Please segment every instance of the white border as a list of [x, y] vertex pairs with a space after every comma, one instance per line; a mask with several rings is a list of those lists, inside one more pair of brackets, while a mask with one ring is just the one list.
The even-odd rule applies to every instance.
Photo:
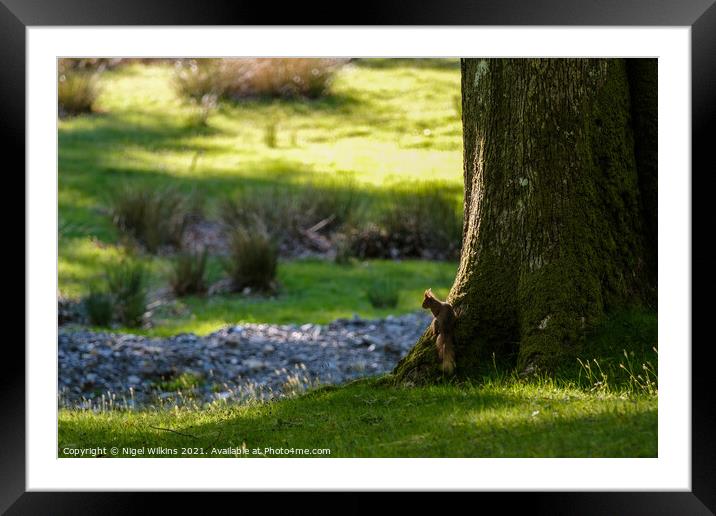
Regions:
[[[512, 28], [248, 28], [226, 27], [198, 28], [120, 28], [28, 27], [27, 32], [27, 320], [27, 490], [142, 490], [327, 489], [635, 490], [690, 490], [691, 418], [690, 368], [691, 350], [690, 313], [690, 171], [690, 104], [690, 28]], [[249, 461], [202, 459], [142, 459], [122, 460], [56, 459], [56, 257], [57, 156], [55, 68], [56, 56], [98, 56], [416, 56], [572, 56], [659, 56], [659, 315], [659, 459], [331, 459], [256, 459]]]

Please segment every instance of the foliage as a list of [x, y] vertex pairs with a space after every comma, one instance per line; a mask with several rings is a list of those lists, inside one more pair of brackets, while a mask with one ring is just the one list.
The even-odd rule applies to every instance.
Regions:
[[233, 228], [230, 237], [230, 254], [225, 263], [225, 268], [231, 280], [233, 288], [238, 291], [247, 288], [263, 291], [270, 291], [275, 289], [275, 283], [278, 261], [278, 255], [275, 243], [263, 227], [257, 225], [250, 228]]
[[118, 189], [111, 202], [112, 220], [117, 227], [144, 245], [149, 252], [156, 252], [163, 246], [181, 247], [183, 235], [189, 222], [197, 209], [192, 203], [192, 199], [173, 187], [151, 188], [140, 185], [125, 184], [122, 188]]
[[186, 251], [178, 254], [173, 261], [170, 282], [171, 288], [175, 295], [180, 297], [188, 295], [205, 293], [207, 289], [206, 277], [207, 252], [205, 248], [200, 252], [194, 252]]

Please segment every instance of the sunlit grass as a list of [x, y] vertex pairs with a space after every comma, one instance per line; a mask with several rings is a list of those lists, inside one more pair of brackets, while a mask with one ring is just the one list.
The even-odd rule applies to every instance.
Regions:
[[200, 412], [187, 409], [131, 412], [116, 411], [101, 413], [61, 410], [59, 420], [59, 455], [64, 447], [115, 446], [120, 447], [199, 447], [208, 456], [221, 456], [213, 448], [260, 448], [263, 453], [252, 456], [274, 456], [263, 448], [329, 448], [331, 457], [657, 457], [657, 400], [655, 396], [627, 396], [617, 393], [594, 393], [541, 381], [523, 382], [511, 378], [476, 385], [441, 385], [408, 389], [382, 386], [373, 380], [354, 383], [344, 387], [320, 389], [292, 399], [241, 406], [216, 405]]

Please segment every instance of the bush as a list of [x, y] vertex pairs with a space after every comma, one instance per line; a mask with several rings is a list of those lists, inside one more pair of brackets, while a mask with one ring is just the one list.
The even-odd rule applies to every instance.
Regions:
[[88, 320], [91, 325], [105, 327], [111, 325], [114, 308], [112, 298], [108, 293], [99, 291], [92, 287], [89, 294], [85, 299], [84, 304], [85, 310]]
[[92, 111], [95, 102], [100, 92], [98, 80], [103, 67], [93, 67], [81, 65], [78, 60], [66, 59], [59, 59], [58, 64], [58, 104], [59, 116], [75, 115]]
[[365, 292], [371, 304], [375, 308], [394, 308], [397, 306], [399, 297], [399, 291], [394, 283], [388, 281], [384, 281], [372, 285], [370, 289]]
[[302, 58], [232, 58], [230, 59], [186, 59], [177, 61], [174, 80], [176, 88], [180, 94], [197, 100], [208, 94], [226, 98], [265, 97], [294, 97], [316, 98], [326, 94], [336, 70], [345, 63], [346, 59]]
[[145, 246], [148, 251], [155, 252], [163, 246], [181, 247], [183, 236], [187, 226], [192, 217], [196, 215], [199, 210], [195, 198], [191, 198], [172, 188], [152, 189], [146, 187], [126, 186], [119, 189], [111, 202], [112, 219], [116, 226]]
[[185, 252], [178, 255], [173, 262], [173, 267], [170, 282], [173, 291], [178, 297], [194, 294], [203, 294], [207, 290], [205, 274], [206, 273], [207, 253], [205, 249], [200, 252]]
[[136, 327], [141, 326], [147, 303], [147, 286], [148, 274], [143, 264], [139, 262], [129, 261], [124, 261], [108, 268], [106, 274], [107, 287], [113, 303], [119, 321], [129, 327]]
[[233, 289], [238, 291], [248, 287], [261, 291], [274, 290], [278, 256], [276, 246], [267, 232], [258, 225], [249, 229], [243, 228], [236, 228], [232, 230], [230, 237], [230, 256], [223, 264], [230, 277]]

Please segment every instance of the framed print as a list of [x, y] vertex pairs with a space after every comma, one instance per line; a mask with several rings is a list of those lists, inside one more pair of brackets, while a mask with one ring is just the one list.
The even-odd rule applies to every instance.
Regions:
[[5, 139], [26, 167], [26, 348], [13, 362], [26, 370], [3, 378], [7, 415], [2, 449], [2, 508], [13, 515], [36, 512], [71, 513], [79, 495], [90, 512], [131, 510], [135, 491], [469, 491], [549, 512], [612, 513], [625, 506], [640, 514], [714, 511], [713, 401], [708, 383], [708, 340], [692, 339], [692, 222], [692, 180], [713, 168], [708, 135], [716, 114], [716, 8], [710, 1], [609, 6], [552, 1], [536, 6], [460, 2], [360, 9], [349, 24], [251, 5], [112, 4], [75, 2], [6, 2], [1, 6]]

